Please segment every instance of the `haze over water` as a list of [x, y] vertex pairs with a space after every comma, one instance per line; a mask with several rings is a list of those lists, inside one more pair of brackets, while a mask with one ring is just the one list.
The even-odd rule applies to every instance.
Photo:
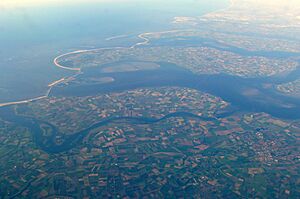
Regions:
[[173, 18], [177, 16], [199, 16], [209, 12], [228, 7], [229, 2], [225, 0], [205, 0], [197, 1], [193, 0], [181, 1], [151, 1], [147, 0], [145, 1], [135, 1], [113, 2], [108, 1], [98, 2], [67, 4], [59, 5], [54, 3], [49, 6], [38, 5], [33, 7], [31, 4], [10, 7], [0, 3], [0, 61], [0, 103], [25, 99], [42, 95], [46, 92], [47, 86], [50, 82], [71, 74], [70, 72], [59, 69], [54, 66], [52, 62], [54, 57], [60, 54], [74, 50], [97, 47], [100, 47], [104, 45], [105, 38], [118, 35], [130, 34], [133, 35], [143, 32], [154, 31], [159, 31], [177, 28], [172, 22]]

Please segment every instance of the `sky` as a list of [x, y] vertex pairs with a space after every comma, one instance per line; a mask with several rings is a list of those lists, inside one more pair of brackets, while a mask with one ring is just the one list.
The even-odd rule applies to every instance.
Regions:
[[[90, 2], [114, 2], [131, 1], [129, 0], [0, 0], [0, 5], [2, 8], [9, 7], [17, 7], [22, 6], [20, 7], [29, 6], [37, 6], [53, 4], [65, 4], [70, 3], [75, 4], [73, 3]], [[280, 6], [284, 6], [288, 5], [289, 6], [300, 6], [300, 0], [234, 0], [237, 1], [248, 1], [253, 2], [258, 4], [273, 5]]]
[[299, 8], [300, 6], [300, 0], [233, 0], [237, 2], [241, 1], [246, 2], [251, 2], [249, 3], [254, 4], [260, 6], [260, 5], [265, 6], [282, 7], [291, 8], [295, 8], [295, 7]]
[[75, 4], [73, 3], [91, 2], [118, 2], [127, 1], [125, 0], [0, 0], [0, 7], [4, 8], [17, 7], [36, 6], [41, 6], [55, 4], [66, 4], [70, 3]]

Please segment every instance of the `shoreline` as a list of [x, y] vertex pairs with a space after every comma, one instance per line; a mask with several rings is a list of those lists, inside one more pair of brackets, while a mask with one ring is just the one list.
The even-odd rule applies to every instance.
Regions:
[[[98, 48], [92, 49], [78, 50], [62, 54], [58, 56], [53, 59], [53, 64], [57, 67], [61, 69], [72, 71], [75, 71], [76, 73], [75, 75], [64, 77], [58, 80], [56, 80], [48, 84], [48, 88], [45, 95], [28, 99], [17, 101], [0, 103], [0, 108], [3, 107], [22, 104], [26, 104], [32, 102], [47, 98], [50, 94], [53, 87], [63, 82], [67, 82], [71, 79], [82, 73], [81, 68], [79, 67], [72, 68], [70, 67], [61, 65], [58, 60], [63, 57], [69, 55], [96, 51], [101, 50], [125, 49], [131, 49], [135, 48], [139, 46], [147, 45], [150, 43], [150, 39], [147, 38], [146, 35], [156, 34], [160, 34], [178, 32], [192, 31], [196, 29], [176, 29], [174, 30], [170, 30], [158, 32], [147, 32], [137, 35], [137, 37], [145, 41], [141, 41], [136, 43], [129, 47], [124, 47]], [[220, 9], [203, 15], [198, 17], [204, 17], [210, 14], [212, 14], [225, 11], [231, 8], [236, 0], [230, 0], [230, 6], [226, 8]], [[121, 37], [125, 37], [128, 35], [121, 35], [117, 36], [114, 36], [106, 39], [106, 40], [110, 40]]]
[[229, 0], [229, 6], [228, 7], [217, 10], [203, 15], [201, 16], [199, 16], [199, 18], [204, 17], [218, 13], [227, 11], [228, 10], [235, 6], [237, 0]]

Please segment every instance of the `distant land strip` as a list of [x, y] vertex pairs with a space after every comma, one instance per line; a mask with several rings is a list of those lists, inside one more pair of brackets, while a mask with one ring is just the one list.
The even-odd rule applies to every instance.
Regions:
[[[77, 72], [78, 73], [70, 77], [61, 78], [60, 80], [52, 81], [54, 82], [48, 84], [49, 89], [47, 90], [45, 95], [38, 97], [25, 100], [18, 101], [12, 102], [0, 103], [0, 108], [2, 107], [28, 103], [36, 101], [47, 98], [51, 92], [52, 88], [58, 84], [62, 83], [63, 82], [67, 82], [75, 76], [82, 73], [80, 67], [74, 67], [76, 68], [61, 65], [59, 62], [59, 59], [65, 56], [75, 54], [90, 52], [101, 50], [110, 49], [123, 49], [127, 47], [114, 47], [110, 48], [99, 48], [87, 50], [79, 50], [63, 54], [58, 56], [54, 58], [53, 62], [56, 67], [63, 69]], [[147, 45], [150, 43], [150, 39], [146, 36], [153, 34], [173, 33], [178, 32], [182, 32], [194, 30], [196, 29], [176, 29], [178, 30], [173, 30], [157, 32], [148, 32], [137, 35], [139, 36], [137, 37], [145, 41], [138, 42], [130, 47], [128, 48], [130, 49], [138, 47], [138, 46]], [[222, 9], [206, 14], [206, 15], [224, 11], [231, 8], [235, 3], [235, 1], [234, 0], [230, 0], [230, 5], [228, 8]], [[121, 35], [117, 36], [114, 36], [106, 39], [107, 41], [128, 36], [129, 35]]]

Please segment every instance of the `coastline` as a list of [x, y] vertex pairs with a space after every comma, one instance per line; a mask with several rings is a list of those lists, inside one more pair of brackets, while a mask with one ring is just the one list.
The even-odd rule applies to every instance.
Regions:
[[231, 9], [231, 8], [235, 6], [237, 0], [229, 0], [229, 6], [225, 8], [220, 9], [206, 14], [199, 16], [199, 18], [204, 17], [218, 13], [227, 11]]
[[[194, 29], [173, 29], [175, 30], [170, 30], [158, 32], [148, 32], [142, 33], [136, 36], [139, 38], [144, 41], [142, 41], [138, 42], [129, 47], [122, 47], [102, 48], [88, 49], [78, 50], [62, 54], [58, 56], [53, 59], [53, 64], [57, 67], [61, 69], [72, 71], [76, 72], [76, 74], [71, 76], [64, 77], [58, 80], [56, 80], [48, 84], [48, 88], [45, 95], [28, 99], [17, 101], [0, 103], [0, 108], [3, 107], [22, 104], [26, 104], [32, 102], [47, 98], [50, 95], [52, 88], [59, 84], [64, 82], [65, 83], [69, 81], [73, 78], [82, 73], [81, 68], [77, 67], [74, 68], [66, 66], [61, 65], [58, 60], [63, 57], [69, 55], [96, 51], [101, 50], [125, 49], [131, 49], [135, 48], [139, 46], [147, 45], [150, 43], [150, 39], [147, 38], [147, 35], [156, 34], [160, 34], [178, 32], [182, 32], [196, 30]], [[200, 16], [198, 17], [203, 17], [207, 16], [211, 14], [217, 13], [225, 11], [229, 9], [234, 5], [236, 0], [230, 0], [230, 4], [229, 7], [217, 10]], [[107, 41], [123, 37], [125, 37], [128, 35], [120, 35], [118, 36], [114, 36], [104, 39]]]

